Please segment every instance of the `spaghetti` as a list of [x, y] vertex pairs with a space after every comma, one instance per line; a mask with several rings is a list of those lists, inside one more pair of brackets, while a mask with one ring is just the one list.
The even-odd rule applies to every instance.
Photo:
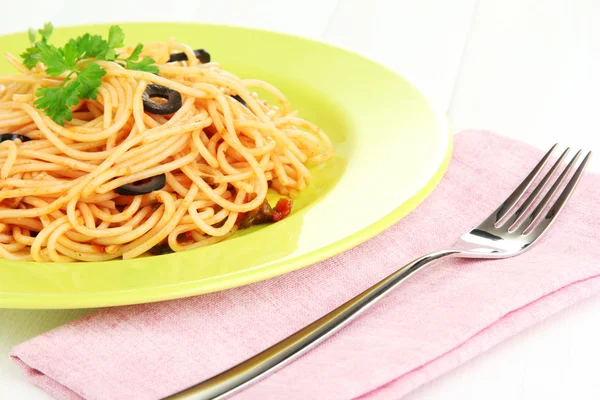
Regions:
[[[113, 61], [95, 61], [106, 71], [95, 100], [87, 99], [72, 107], [72, 119], [61, 126], [34, 105], [37, 88], [59, 86], [67, 76], [51, 77], [41, 63], [30, 70], [9, 54], [6, 59], [22, 74], [0, 76], [0, 133], [5, 139], [0, 144], [0, 259], [64, 262], [75, 261], [104, 261], [118, 258], [129, 259], [157, 250], [182, 251], [212, 244], [224, 239], [252, 221], [278, 220], [289, 214], [291, 203], [282, 199], [273, 210], [265, 201], [270, 187], [292, 199], [311, 182], [311, 175], [306, 165], [325, 162], [332, 156], [332, 143], [319, 127], [296, 116], [285, 97], [278, 89], [263, 81], [239, 78], [213, 62], [202, 63], [197, 51], [184, 44], [171, 40], [146, 45], [141, 55], [152, 57], [160, 69], [158, 74], [127, 69]], [[266, 90], [277, 98], [279, 106], [260, 99], [254, 88]], [[120, 54], [130, 55], [134, 48], [119, 49]], [[172, 99], [173, 93], [180, 95], [180, 104]]]

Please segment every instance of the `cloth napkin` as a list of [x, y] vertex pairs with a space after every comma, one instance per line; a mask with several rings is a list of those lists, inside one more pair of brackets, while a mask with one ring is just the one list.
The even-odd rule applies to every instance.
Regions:
[[[167, 396], [233, 366], [308, 324], [416, 257], [451, 245], [456, 238], [482, 220], [508, 195], [544, 153], [525, 144], [484, 131], [465, 131], [455, 136], [455, 153], [445, 177], [429, 198], [406, 218], [376, 237], [338, 256], [286, 275], [236, 289], [174, 301], [104, 309], [25, 342], [14, 349], [10, 355], [34, 383], [59, 399], [155, 399]], [[574, 303], [600, 291], [600, 212], [600, 175], [586, 174], [556, 223], [536, 247], [519, 257], [492, 261], [447, 259], [425, 269], [323, 344], [275, 374], [232, 397], [236, 399], [395, 399], [470, 359], [512, 335]]]

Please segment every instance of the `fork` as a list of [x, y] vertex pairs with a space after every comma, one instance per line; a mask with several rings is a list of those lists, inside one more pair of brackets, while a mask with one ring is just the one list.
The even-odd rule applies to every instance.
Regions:
[[569, 180], [572, 171], [581, 155], [581, 150], [577, 152], [541, 200], [532, 208], [561, 166], [570, 149], [565, 150], [523, 202], [519, 204], [547, 163], [557, 146], [556, 143], [507, 199], [491, 214], [477, 226], [459, 238], [450, 249], [432, 252], [416, 259], [396, 271], [373, 286], [309, 325], [269, 348], [224, 372], [164, 399], [222, 399], [255, 382], [307, 352], [347, 324], [416, 272], [435, 261], [445, 257], [500, 259], [516, 256], [531, 248], [551, 225], [568, 200], [580, 179], [591, 156], [589, 151]]

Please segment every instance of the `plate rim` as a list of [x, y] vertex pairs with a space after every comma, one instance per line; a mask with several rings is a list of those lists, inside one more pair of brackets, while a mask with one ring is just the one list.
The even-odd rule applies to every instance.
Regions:
[[[93, 293], [85, 292], [52, 293], [43, 295], [32, 293], [12, 293], [0, 292], [0, 308], [13, 309], [77, 309], [131, 305], [157, 302], [190, 297], [225, 290], [256, 283], [304, 268], [333, 257], [371, 239], [402, 219], [421, 204], [435, 189], [447, 171], [453, 152], [453, 133], [446, 115], [438, 109], [424, 91], [420, 89], [408, 75], [367, 54], [336, 44], [296, 34], [239, 25], [181, 21], [121, 21], [117, 22], [65, 25], [56, 26], [57, 30], [86, 27], [100, 27], [114, 25], [124, 25], [172, 24], [196, 26], [208, 26], [261, 32], [298, 39], [341, 50], [369, 61], [390, 71], [404, 80], [421, 95], [436, 117], [437, 121], [447, 133], [447, 147], [442, 161], [426, 183], [416, 190], [415, 194], [386, 215], [356, 232], [327, 245], [288, 260], [277, 260], [270, 263], [268, 268], [250, 268], [245, 270], [245, 274], [239, 276], [235, 273], [202, 280], [202, 284], [198, 286], [198, 281], [191, 281], [170, 285]], [[23, 31], [0, 35], [2, 37], [19, 36], [27, 33]], [[40, 304], [40, 297], [53, 300], [47, 305]]]

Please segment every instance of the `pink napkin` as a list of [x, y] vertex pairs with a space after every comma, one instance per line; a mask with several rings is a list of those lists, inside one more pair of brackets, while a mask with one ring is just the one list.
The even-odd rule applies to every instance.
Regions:
[[[521, 143], [486, 132], [468, 131], [457, 135], [453, 160], [441, 184], [426, 201], [402, 221], [366, 243], [326, 261], [274, 279], [218, 293], [160, 303], [104, 309], [16, 346], [11, 355], [33, 382], [59, 399], [156, 399], [174, 393], [238, 363], [311, 322], [419, 255], [448, 246], [460, 235], [490, 213], [540, 159], [543, 152]], [[586, 174], [560, 218], [538, 246], [520, 257], [497, 261], [443, 260], [418, 275], [319, 347], [263, 381], [237, 394], [234, 399], [396, 399], [422, 384], [463, 363], [519, 331], [584, 298], [600, 292], [600, 212], [600, 175]]]

